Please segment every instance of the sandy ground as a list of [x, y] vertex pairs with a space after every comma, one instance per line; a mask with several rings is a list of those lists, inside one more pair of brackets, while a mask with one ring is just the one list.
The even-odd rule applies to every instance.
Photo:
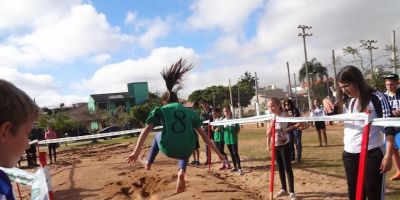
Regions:
[[[90, 145], [84, 149], [76, 149], [59, 152], [57, 163], [50, 165], [52, 175], [51, 179], [56, 200], [88, 199], [102, 199], [106, 200], [129, 199], [211, 199], [219, 200], [224, 199], [230, 200], [251, 199], [269, 199], [269, 161], [242, 158], [242, 165], [245, 173], [241, 175], [227, 171], [218, 171], [219, 163], [215, 161], [211, 166], [211, 170], [208, 170], [208, 166], [202, 165], [198, 167], [189, 166], [186, 177], [187, 187], [185, 192], [176, 194], [175, 190], [177, 174], [176, 161], [159, 154], [155, 163], [150, 171], [146, 171], [139, 162], [130, 168], [125, 162], [125, 158], [133, 148], [134, 144], [128, 143], [124, 144], [102, 145]], [[302, 166], [304, 163], [293, 163], [295, 178], [295, 189], [299, 199], [347, 199], [346, 182], [344, 178], [325, 172], [321, 172]], [[275, 171], [275, 192], [279, 190], [280, 186], [278, 173]], [[28, 189], [22, 187], [23, 199], [29, 199]]]

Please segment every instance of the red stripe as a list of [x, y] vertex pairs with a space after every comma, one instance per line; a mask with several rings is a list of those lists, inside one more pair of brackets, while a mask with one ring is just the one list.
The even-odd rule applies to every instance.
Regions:
[[271, 134], [272, 134], [271, 141], [271, 160], [270, 177], [270, 191], [271, 195], [273, 193], [274, 185], [274, 178], [275, 160], [275, 125], [276, 119], [275, 117], [272, 121]]
[[[357, 179], [356, 196], [356, 200], [362, 200], [363, 198], [364, 187], [365, 175], [365, 165], [367, 157], [368, 149], [369, 137], [370, 127], [370, 123], [369, 123], [365, 125], [363, 130], [361, 146], [361, 151], [359, 161], [359, 166]], [[370, 112], [367, 111], [367, 118], [370, 113]]]

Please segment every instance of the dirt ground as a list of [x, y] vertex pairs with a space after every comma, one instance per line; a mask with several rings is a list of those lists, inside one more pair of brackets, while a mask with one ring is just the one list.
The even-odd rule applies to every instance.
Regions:
[[[189, 166], [186, 175], [187, 187], [185, 192], [176, 194], [175, 189], [177, 174], [176, 161], [159, 154], [155, 163], [150, 171], [146, 171], [139, 162], [130, 168], [125, 162], [126, 157], [135, 146], [131, 143], [123, 144], [97, 145], [90, 145], [83, 149], [66, 150], [59, 152], [57, 163], [50, 165], [52, 186], [54, 194], [57, 200], [90, 199], [114, 200], [135, 199], [213, 199], [217, 200], [264, 199], [269, 199], [269, 175], [270, 169], [269, 160], [260, 160], [242, 157], [242, 165], [245, 173], [241, 175], [227, 171], [218, 170], [220, 164], [216, 161], [211, 166], [211, 170], [208, 170], [208, 166], [202, 165], [198, 167]], [[339, 176], [331, 175], [295, 166], [300, 164], [295, 163], [293, 167], [295, 178], [295, 189], [299, 199], [347, 199], [347, 188], [345, 179]], [[278, 173], [275, 171], [275, 192], [279, 191], [280, 185]], [[24, 199], [29, 199], [27, 189], [23, 189]], [[200, 157], [205, 158], [204, 154]]]

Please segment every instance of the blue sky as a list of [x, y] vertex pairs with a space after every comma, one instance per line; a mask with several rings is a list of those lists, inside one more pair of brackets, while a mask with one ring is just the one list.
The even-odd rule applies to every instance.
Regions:
[[[331, 51], [335, 49], [336, 55], [341, 57], [342, 65], [352, 60], [351, 56], [344, 55], [342, 49], [347, 46], [356, 46], [360, 40], [377, 39], [378, 50], [374, 51], [375, 64], [388, 64], [384, 46], [391, 43], [392, 30], [399, 32], [400, 24], [399, 2], [395, 0], [380, 1], [366, 0], [344, 0], [330, 1], [308, 0], [190, 0], [149, 0], [94, 0], [90, 1], [76, 0], [5, 0], [0, 2], [0, 78], [8, 80], [24, 90], [42, 106], [54, 107], [62, 103], [69, 104], [88, 101], [89, 94], [127, 91], [126, 83], [131, 82], [148, 81], [151, 92], [161, 92], [166, 89], [159, 73], [163, 67], [170, 65], [181, 57], [186, 58], [195, 65], [195, 69], [186, 76], [181, 96], [185, 97], [194, 90], [213, 85], [227, 85], [230, 78], [234, 84], [244, 72], [257, 72], [261, 87], [272, 83], [283, 89], [288, 82], [285, 62], [289, 62], [291, 73], [297, 73], [304, 60], [302, 41], [298, 34], [297, 26], [303, 24], [312, 26], [313, 37], [307, 38], [307, 47], [309, 59], [316, 58], [331, 70]], [[368, 52], [362, 51], [368, 64]]]

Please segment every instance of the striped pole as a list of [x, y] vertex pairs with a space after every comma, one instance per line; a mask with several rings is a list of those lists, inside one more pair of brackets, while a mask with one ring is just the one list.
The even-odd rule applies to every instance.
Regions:
[[[209, 145], [207, 145], [207, 156], [208, 170], [210, 170], [211, 164], [211, 150]], [[208, 125], [208, 137], [211, 141], [211, 126], [209, 122]]]
[[270, 177], [270, 200], [274, 199], [273, 198], [274, 184], [274, 179], [275, 161], [275, 127], [276, 117], [274, 117], [271, 123], [272, 123], [271, 132], [272, 136], [271, 139], [271, 160]]
[[41, 166], [43, 169], [45, 173], [46, 179], [48, 190], [49, 198], [50, 200], [54, 200], [54, 195], [52, 191], [50, 176], [49, 170], [47, 166], [46, 153], [47, 152], [39, 152], [39, 158]]
[[361, 147], [361, 151], [359, 161], [359, 166], [357, 179], [356, 196], [356, 200], [362, 200], [363, 198], [364, 189], [365, 173], [365, 165], [367, 157], [368, 150], [369, 136], [370, 128], [371, 122], [370, 124], [369, 117], [370, 112], [369, 110], [365, 113], [367, 113], [364, 126], [362, 137]]

